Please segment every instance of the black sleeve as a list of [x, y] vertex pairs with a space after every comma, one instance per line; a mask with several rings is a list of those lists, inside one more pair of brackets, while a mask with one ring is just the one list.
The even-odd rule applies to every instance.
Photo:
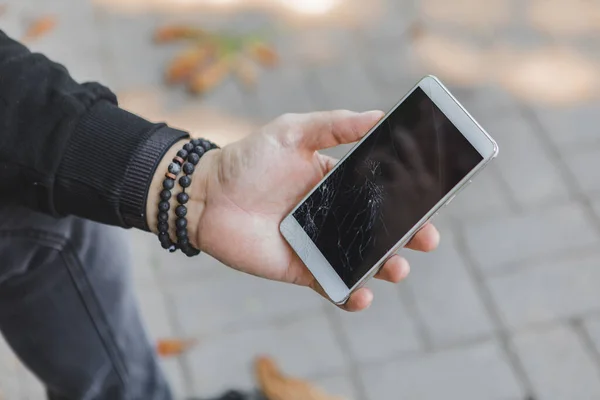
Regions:
[[74, 215], [106, 224], [147, 229], [145, 210], [147, 192], [156, 167], [164, 153], [177, 141], [188, 136], [187, 133], [172, 129], [163, 124], [154, 124], [118, 108], [115, 95], [106, 88], [96, 83], [79, 84], [72, 79], [65, 67], [52, 62], [42, 55], [33, 53], [0, 31], [0, 204], [20, 204], [55, 216]]

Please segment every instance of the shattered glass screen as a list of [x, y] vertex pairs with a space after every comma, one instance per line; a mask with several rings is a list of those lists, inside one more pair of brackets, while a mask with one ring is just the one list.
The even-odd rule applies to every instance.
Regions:
[[450, 191], [474, 168], [482, 161], [482, 157], [421, 89], [417, 88], [328, 178], [293, 214], [296, 219], [336, 271], [348, 287], [352, 287], [392, 248]]

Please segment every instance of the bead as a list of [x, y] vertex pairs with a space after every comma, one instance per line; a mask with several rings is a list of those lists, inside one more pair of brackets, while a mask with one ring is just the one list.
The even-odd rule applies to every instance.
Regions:
[[168, 232], [169, 228], [168, 223], [166, 222], [159, 222], [157, 225], [159, 233], [160, 232]]
[[183, 205], [187, 203], [189, 200], [189, 196], [187, 193], [183, 192], [182, 192], [177, 195], [177, 199], [179, 203]]
[[184, 188], [186, 188], [190, 186], [191, 184], [191, 178], [188, 176], [183, 175], [179, 180], [179, 184]]
[[189, 153], [190, 152], [194, 149], [195, 146], [191, 143], [186, 143], [183, 147], [183, 149]]
[[179, 165], [183, 165], [185, 161], [183, 158], [176, 156], [175, 158], [174, 156], [173, 162], [177, 163]]
[[194, 153], [190, 153], [188, 157], [187, 161], [194, 165], [197, 165], [200, 159], [200, 157], [198, 154]]
[[169, 217], [169, 214], [166, 212], [160, 211], [158, 214], [158, 221], [161, 222], [167, 222]]
[[172, 162], [174, 163], [170, 163], [168, 168], [169, 172], [176, 175], [180, 173], [181, 171], [181, 167], [179, 164]]
[[161, 242], [161, 247], [166, 250], [170, 249], [170, 248], [173, 244], [169, 242]]
[[167, 189], [168, 190], [173, 189], [175, 183], [174, 179], [173, 179], [168, 178], [163, 181], [163, 188]]
[[180, 237], [182, 238], [178, 238], [178, 244], [183, 247], [189, 245], [189, 238], [187, 237]]
[[181, 218], [185, 217], [187, 214], [187, 208], [184, 206], [181, 205], [177, 207], [175, 211], [176, 215]]
[[189, 257], [193, 257], [199, 255], [200, 253], [200, 251], [190, 246], [185, 249], [184, 254]]
[[173, 253], [177, 250], [177, 246], [174, 244], [172, 244], [168, 249], [169, 252], [172, 253]]
[[183, 149], [177, 152], [177, 157], [179, 157], [183, 159], [187, 159], [189, 152]]
[[178, 229], [176, 232], [176, 237], [179, 238], [183, 238], [188, 237], [187, 229]]
[[188, 162], [186, 162], [183, 166], [183, 172], [188, 175], [192, 175], [194, 172], [195, 168], [193, 164]]
[[212, 147], [210, 142], [206, 140], [201, 140], [201, 146], [206, 150], [210, 150]]
[[164, 212], [169, 211], [170, 207], [170, 203], [167, 201], [160, 201], [158, 207], [159, 211]]
[[176, 221], [176, 225], [177, 229], [183, 229], [187, 227], [187, 219], [185, 218], [178, 218]]
[[172, 194], [170, 191], [171, 190], [163, 189], [160, 194], [160, 196], [161, 200], [166, 201], [167, 201], [171, 198]]
[[158, 237], [161, 242], [169, 240], [170, 242], [170, 238], [168, 232], [159, 232]]
[[193, 150], [194, 153], [199, 155], [200, 156], [205, 155], [203, 154], [207, 151], [201, 146], [196, 146]]
[[191, 144], [195, 147], [201, 145], [201, 139], [193, 139], [191, 142]]

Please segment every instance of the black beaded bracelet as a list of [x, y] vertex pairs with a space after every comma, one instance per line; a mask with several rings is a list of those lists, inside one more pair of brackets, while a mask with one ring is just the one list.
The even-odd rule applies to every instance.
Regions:
[[172, 241], [169, 234], [169, 220], [170, 200], [172, 196], [172, 190], [175, 186], [175, 183], [183, 165], [188, 155], [185, 150], [180, 150], [169, 166], [163, 182], [163, 189], [160, 194], [160, 201], [158, 207], [158, 221], [157, 225], [158, 233], [158, 237], [162, 247], [174, 253], [177, 249], [177, 244]]
[[[158, 207], [158, 221], [157, 225], [158, 233], [158, 237], [162, 247], [172, 252], [181, 249], [183, 253], [190, 257], [200, 254], [199, 250], [194, 248], [189, 242], [187, 231], [187, 208], [185, 205], [189, 200], [189, 195], [185, 193], [185, 189], [191, 185], [191, 176], [202, 155], [211, 150], [218, 148], [214, 143], [201, 139], [194, 139], [184, 145], [182, 150], [180, 150], [169, 165], [168, 170], [163, 181], [163, 189], [160, 194], [160, 201]], [[179, 179], [179, 183], [182, 187], [183, 191], [177, 195], [177, 200], [179, 204], [175, 211], [177, 217], [176, 224], [176, 229], [177, 243], [172, 241], [169, 234], [169, 220], [170, 200], [172, 196], [172, 192], [179, 174], [183, 169], [184, 175]]]
[[188, 153], [187, 159], [182, 166], [183, 176], [179, 179], [179, 183], [183, 190], [176, 196], [178, 205], [175, 211], [177, 216], [176, 225], [176, 230], [177, 244], [184, 254], [190, 257], [200, 254], [200, 250], [196, 249], [190, 244], [187, 229], [188, 222], [186, 217], [187, 213], [187, 204], [190, 196], [186, 193], [186, 189], [191, 185], [192, 181], [191, 177], [195, 171], [195, 167], [199, 162], [201, 157], [208, 151], [218, 148], [215, 144], [209, 141], [201, 139], [193, 139], [190, 143], [186, 144]]

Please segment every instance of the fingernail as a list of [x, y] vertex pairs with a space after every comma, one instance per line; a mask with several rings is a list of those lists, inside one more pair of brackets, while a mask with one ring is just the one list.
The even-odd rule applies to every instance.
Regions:
[[362, 114], [366, 115], [380, 118], [381, 117], [384, 115], [384, 112], [379, 110], [372, 110], [370, 111], [365, 112]]
[[406, 278], [410, 273], [410, 264], [407, 263], [402, 266], [402, 274], [403, 278]]

